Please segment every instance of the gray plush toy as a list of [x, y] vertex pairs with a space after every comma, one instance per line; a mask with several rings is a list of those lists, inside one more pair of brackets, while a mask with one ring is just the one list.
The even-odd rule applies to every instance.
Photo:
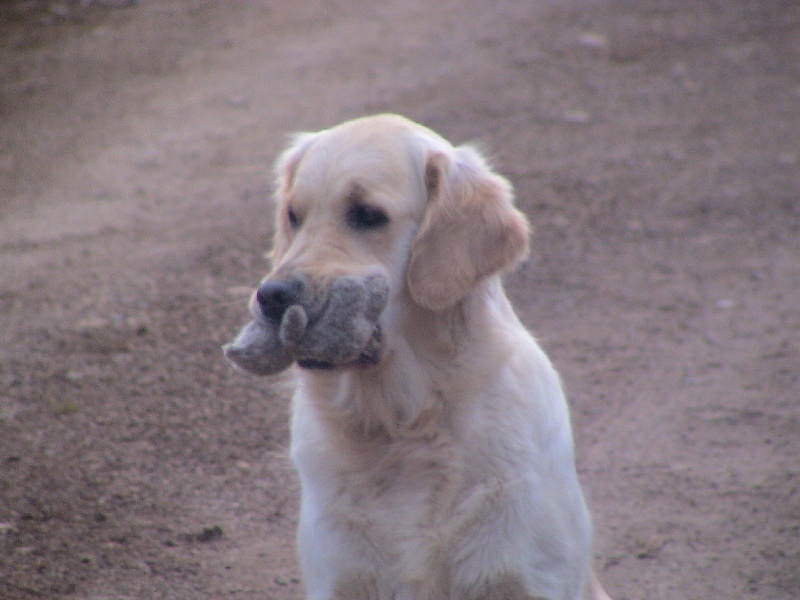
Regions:
[[329, 368], [351, 364], [370, 364], [377, 361], [381, 342], [381, 334], [377, 319], [388, 302], [389, 286], [385, 276], [371, 275], [366, 277], [345, 276], [338, 279], [332, 284], [327, 301], [318, 315], [309, 315], [307, 308], [301, 304], [292, 305], [284, 313], [279, 323], [263, 319], [254, 320], [244, 327], [234, 341], [223, 348], [225, 356], [233, 363], [244, 370], [257, 375], [270, 375], [285, 370], [296, 360], [303, 367]]

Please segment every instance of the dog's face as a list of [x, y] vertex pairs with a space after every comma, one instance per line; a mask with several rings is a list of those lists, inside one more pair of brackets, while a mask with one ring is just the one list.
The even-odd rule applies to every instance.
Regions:
[[381, 273], [390, 278], [394, 292], [405, 270], [410, 244], [425, 209], [426, 197], [423, 178], [415, 168], [412, 150], [401, 136], [397, 124], [362, 120], [332, 130], [301, 136], [279, 161], [276, 227], [272, 256], [274, 267], [267, 281], [304, 277], [315, 291], [323, 295], [334, 280], [344, 275], [364, 276], [371, 273]]
[[[299, 135], [278, 162], [276, 229], [272, 255], [274, 268], [251, 298], [251, 310], [257, 321], [281, 331], [277, 337], [295, 338], [299, 364], [310, 368], [378, 363], [385, 338], [381, 333], [395, 313], [384, 306], [412, 305], [422, 310], [437, 312], [446, 310], [465, 298], [482, 279], [515, 266], [528, 253], [528, 221], [513, 207], [510, 184], [489, 170], [480, 155], [469, 147], [455, 148], [434, 133], [398, 116], [379, 116], [356, 120], [322, 132]], [[336, 340], [326, 346], [347, 347], [342, 358], [328, 361], [325, 352], [303, 350], [308, 338]], [[299, 332], [283, 335], [292, 306], [300, 306], [306, 318]], [[364, 283], [356, 301], [338, 296], [341, 278]]]

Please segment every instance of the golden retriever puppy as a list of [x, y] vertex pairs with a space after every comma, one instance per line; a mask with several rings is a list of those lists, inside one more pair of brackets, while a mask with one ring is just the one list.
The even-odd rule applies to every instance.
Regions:
[[272, 257], [275, 267], [251, 298], [254, 320], [226, 350], [226, 355], [243, 369], [266, 375], [297, 364], [298, 385], [293, 401], [291, 454], [301, 477], [302, 496], [298, 546], [305, 583], [310, 600], [567, 600], [608, 598], [591, 573], [591, 525], [576, 473], [569, 415], [559, 378], [547, 357], [515, 315], [499, 279], [527, 256], [529, 230], [526, 218], [513, 206], [511, 184], [490, 170], [478, 152], [469, 146], [455, 147], [430, 130], [398, 116], [384, 115], [355, 120], [322, 132], [299, 134], [278, 162], [277, 221]]

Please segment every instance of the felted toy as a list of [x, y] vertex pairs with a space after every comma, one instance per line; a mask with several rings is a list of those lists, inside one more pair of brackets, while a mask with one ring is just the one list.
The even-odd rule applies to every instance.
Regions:
[[287, 369], [294, 362], [305, 368], [331, 368], [352, 364], [372, 364], [378, 361], [381, 344], [381, 333], [378, 319], [388, 300], [389, 288], [387, 279], [381, 275], [372, 275], [364, 277], [346, 276], [335, 280], [319, 312], [309, 308], [306, 303], [293, 304], [287, 308], [280, 319], [257, 318], [244, 327], [233, 342], [223, 347], [225, 357], [240, 368], [255, 375], [271, 375]]

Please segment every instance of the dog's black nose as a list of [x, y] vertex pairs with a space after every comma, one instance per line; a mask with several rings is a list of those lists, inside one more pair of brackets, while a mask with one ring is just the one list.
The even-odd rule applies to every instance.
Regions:
[[302, 287], [300, 281], [288, 280], [271, 280], [262, 283], [256, 292], [256, 298], [261, 311], [265, 318], [279, 323], [288, 308], [293, 305], [299, 303]]

